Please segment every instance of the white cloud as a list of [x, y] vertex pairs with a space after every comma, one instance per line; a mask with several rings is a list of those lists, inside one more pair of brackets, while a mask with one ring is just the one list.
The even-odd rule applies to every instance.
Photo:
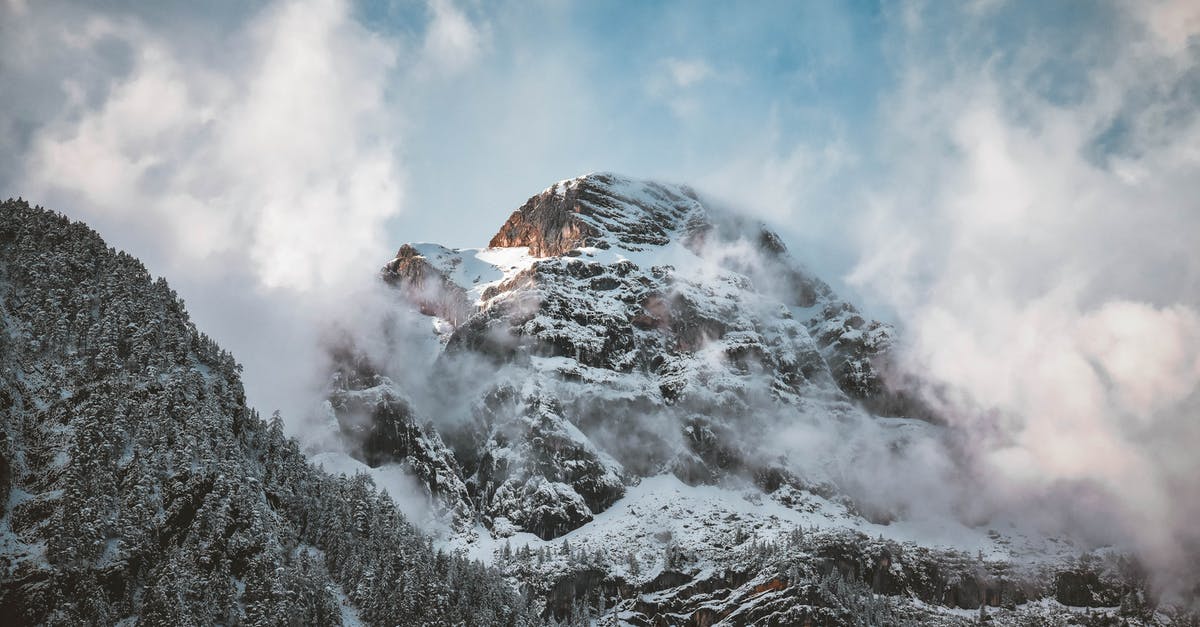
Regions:
[[248, 263], [263, 287], [303, 290], [334, 286], [384, 258], [389, 243], [384, 240], [386, 221], [400, 210], [401, 180], [388, 118], [392, 115], [382, 97], [387, 75], [396, 62], [396, 46], [353, 22], [345, 3], [335, 0], [300, 0], [270, 6], [231, 40], [237, 47], [207, 59], [184, 55], [171, 41], [132, 22], [95, 17], [72, 44], [87, 53], [103, 42], [119, 41], [133, 53], [131, 72], [111, 85], [106, 98], [96, 106], [83, 97], [72, 98], [56, 118], [35, 136], [25, 181], [29, 193], [41, 198], [70, 197], [63, 205], [82, 217], [92, 214], [145, 223], [168, 234], [160, 252], [176, 268], [198, 263]]
[[1169, 55], [1178, 55], [1184, 52], [1200, 33], [1200, 4], [1187, 0], [1147, 0], [1143, 2], [1130, 2], [1128, 9], [1148, 27], [1162, 53]]
[[423, 51], [426, 69], [443, 74], [451, 74], [462, 71], [474, 64], [483, 53], [487, 40], [486, 25], [478, 25], [473, 22], [449, 0], [429, 0], [429, 8], [432, 18], [425, 35]]
[[[885, 181], [874, 186], [862, 228], [862, 258], [848, 280], [887, 299], [905, 327], [907, 368], [932, 382], [931, 395], [964, 436], [1003, 507], [1026, 508], [1067, 484], [1096, 487], [1107, 503], [1093, 523], [1112, 522], [1159, 568], [1183, 567], [1180, 547], [1198, 540], [1188, 515], [1200, 500], [1199, 487], [1179, 477], [1200, 476], [1192, 425], [1200, 380], [1200, 301], [1195, 243], [1200, 241], [1200, 181], [1193, 149], [1200, 137], [1195, 111], [1178, 115], [1178, 87], [1197, 66], [1195, 55], [1177, 45], [1147, 45], [1136, 29], [1125, 29], [1118, 44], [1126, 53], [1079, 73], [1088, 86], [1084, 97], [1064, 103], [1030, 88], [1049, 51], [1031, 49], [1014, 65], [995, 64], [985, 51], [961, 50], [935, 59], [905, 46], [903, 79], [889, 107], [882, 147], [895, 165]], [[1098, 147], [1098, 141], [1116, 125], [1127, 130], [1119, 146]], [[1066, 499], [1054, 514], [1067, 521], [1080, 502]], [[1079, 500], [1095, 496], [1077, 488], [1066, 493]]]
[[681, 120], [695, 117], [701, 112], [707, 101], [703, 89], [718, 75], [704, 59], [668, 57], [660, 60], [656, 65], [652, 66], [645, 79], [646, 91], [651, 98], [664, 104]]
[[[114, 246], [127, 249], [170, 280], [187, 302], [196, 324], [232, 351], [246, 367], [244, 376], [250, 401], [265, 412], [281, 407], [294, 429], [316, 406], [325, 372], [320, 337], [329, 321], [362, 304], [361, 294], [394, 248], [388, 226], [402, 209], [405, 178], [399, 154], [403, 111], [387, 98], [393, 75], [420, 62], [415, 55], [403, 66], [401, 42], [363, 28], [344, 0], [281, 0], [247, 16], [231, 16], [226, 22], [166, 26], [116, 12], [46, 4], [33, 6], [11, 29], [29, 36], [0, 42], [4, 47], [34, 40], [38, 45], [19, 56], [27, 82], [46, 74], [58, 91], [31, 92], [47, 105], [33, 127], [14, 187], [24, 196], [91, 224]], [[18, 129], [33, 107], [26, 104], [1, 122]]]
[[1194, 309], [1179, 305], [1158, 309], [1139, 303], [1112, 301], [1084, 317], [1076, 334], [1082, 351], [1092, 358], [1094, 364], [1106, 377], [1110, 390], [1124, 412], [1142, 421], [1153, 420], [1162, 410], [1168, 410], [1182, 401], [1200, 385], [1200, 317]]

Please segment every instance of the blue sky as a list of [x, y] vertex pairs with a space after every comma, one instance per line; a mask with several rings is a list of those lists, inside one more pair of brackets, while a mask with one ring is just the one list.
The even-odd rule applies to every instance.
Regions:
[[[593, 170], [616, 170], [633, 175], [696, 182], [748, 149], [782, 153], [797, 145], [860, 144], [871, 135], [877, 101], [890, 79], [882, 49], [884, 23], [878, 7], [837, 8], [825, 3], [781, 3], [748, 13], [730, 4], [595, 3], [547, 8], [503, 8], [478, 18], [492, 26], [478, 66], [420, 96], [412, 137], [423, 149], [412, 155], [414, 193], [436, 206], [481, 212], [501, 198], [509, 208], [553, 181]], [[413, 231], [429, 231], [440, 239], [466, 246], [486, 238], [493, 224], [447, 232], [416, 213], [400, 218], [413, 220]], [[503, 173], [484, 181], [484, 189], [475, 194], [444, 182], [490, 171]]]
[[[799, 147], [818, 149], [868, 146], [877, 126], [876, 106], [895, 73], [884, 52], [890, 11], [872, 3], [760, 3], [749, 9], [726, 3], [470, 3], [370, 2], [349, 5], [349, 19], [389, 41], [399, 59], [378, 78], [384, 104], [374, 132], [390, 140], [397, 171], [403, 173], [405, 202], [385, 224], [392, 245], [415, 238], [462, 246], [481, 245], [512, 208], [553, 181], [598, 169], [698, 184], [733, 158], [785, 157]], [[271, 3], [224, 3], [219, 11], [199, 11], [185, 4], [117, 2], [85, 5], [51, 4], [13, 12], [33, 24], [54, 21], [78, 30], [91, 19], [129, 20], [171, 40], [181, 59], [209, 59], [219, 67], [248, 24], [271, 12]], [[60, 53], [19, 79], [32, 92], [7, 103], [6, 135], [20, 146], [36, 128], [53, 124], [55, 111], [42, 105], [61, 98], [62, 86], [79, 60]], [[98, 94], [129, 77], [128, 57], [139, 44], [118, 33], [79, 53], [100, 68], [86, 79]], [[422, 45], [448, 13], [462, 20], [462, 39], [442, 53], [467, 55], [449, 66], [423, 56]], [[4, 187], [20, 194], [20, 163], [6, 162], [0, 172]], [[731, 181], [715, 191], [734, 197], [741, 195]], [[446, 215], [470, 215], [470, 220], [445, 220]], [[870, 156], [870, 151], [854, 150], [857, 160]]]

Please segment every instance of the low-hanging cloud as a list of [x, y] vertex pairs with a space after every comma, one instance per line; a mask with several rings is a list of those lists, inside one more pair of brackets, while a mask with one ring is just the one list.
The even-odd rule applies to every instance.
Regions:
[[1160, 19], [1181, 12], [1185, 2], [1123, 5], [1112, 39], [1082, 41], [1082, 46], [1109, 46], [1118, 51], [1064, 74], [1053, 63], [1055, 50], [1036, 40], [1012, 59], [999, 58], [966, 43], [986, 28], [976, 21], [938, 62], [913, 42], [922, 39], [924, 19], [909, 20], [895, 51], [903, 58], [899, 91], [890, 103], [883, 146], [897, 163], [883, 183], [872, 187], [862, 225], [860, 261], [848, 280], [893, 308], [905, 331], [904, 367], [931, 383], [928, 396], [948, 418], [990, 484], [992, 508], [1048, 506], [1065, 522], [1076, 508], [1086, 507], [1110, 533], [1138, 548], [1154, 566], [1170, 570], [1187, 568], [1200, 544], [1194, 520], [1200, 508], [1197, 401], [1200, 394], [1200, 255], [1200, 216], [1197, 212], [1200, 121], [1196, 88], [1200, 56], [1195, 19]]

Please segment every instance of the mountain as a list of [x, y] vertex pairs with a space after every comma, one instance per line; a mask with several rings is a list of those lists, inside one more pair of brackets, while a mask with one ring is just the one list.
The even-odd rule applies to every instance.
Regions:
[[492, 569], [433, 548], [365, 474], [336, 478], [313, 467], [283, 431], [279, 414], [264, 422], [245, 402], [238, 363], [191, 324], [183, 305], [163, 279], [153, 279], [136, 259], [108, 248], [96, 233], [57, 214], [12, 199], [0, 205], [0, 623], [11, 625], [132, 625], [541, 624], [526, 618], [526, 601]]
[[1144, 571], [1118, 550], [1093, 551], [1010, 520], [1001, 529], [926, 515], [869, 483], [884, 475], [919, 468], [923, 456], [946, 446], [945, 429], [930, 408], [889, 381], [896, 330], [870, 319], [794, 258], [776, 233], [706, 201], [691, 188], [598, 173], [555, 183], [513, 212], [483, 249], [452, 249], [433, 244], [404, 244], [380, 274], [406, 315], [388, 319], [389, 335], [411, 339], [387, 345], [390, 364], [350, 341], [336, 348], [328, 411], [353, 455], [372, 466], [401, 468], [416, 478], [449, 525], [444, 541], [494, 564], [532, 593], [548, 618], [582, 621], [599, 616], [600, 624], [967, 624], [986, 616], [1002, 625], [1065, 620], [1082, 605], [1103, 625], [1149, 617]]
[[[491, 529], [527, 530], [548, 541], [582, 526], [615, 502], [635, 479], [670, 472], [689, 485], [710, 484], [731, 476], [745, 477], [771, 492], [783, 485], [832, 492], [828, 476], [796, 477], [785, 460], [756, 453], [768, 443], [756, 440], [772, 420], [792, 420], [792, 413], [829, 419], [865, 407], [926, 414], [914, 401], [889, 391], [881, 379], [895, 331], [888, 325], [869, 320], [791, 258], [778, 236], [766, 228], [708, 208], [691, 189], [597, 173], [551, 186], [512, 214], [485, 249], [454, 250], [428, 244], [405, 244], [382, 271], [382, 279], [432, 322], [432, 333], [440, 339], [429, 358], [425, 416], [414, 406], [409, 394], [350, 347], [341, 347], [331, 404], [353, 449], [366, 463], [404, 462], [450, 510], [478, 512]], [[440, 431], [426, 423], [436, 413]]]
[[[5, 624], [740, 625], [1190, 624], [1185, 604], [1161, 603], [1143, 568], [1115, 546], [1095, 550], [1008, 519], [966, 524], [947, 512], [923, 512], [889, 492], [948, 488], [917, 475], [947, 440], [935, 414], [888, 384], [897, 331], [864, 315], [796, 261], [771, 230], [722, 211], [688, 188], [595, 174], [555, 184], [514, 212], [486, 248], [456, 250], [429, 244], [405, 245], [381, 270], [379, 286], [389, 302], [371, 330], [331, 337], [328, 400], [319, 410], [331, 430], [302, 447], [284, 436], [282, 415], [264, 420], [245, 402], [238, 363], [193, 325], [176, 294], [131, 256], [112, 250], [87, 226], [19, 200], [0, 204], [0, 616]], [[410, 477], [443, 525], [426, 536], [392, 500], [414, 501], [371, 478]]]

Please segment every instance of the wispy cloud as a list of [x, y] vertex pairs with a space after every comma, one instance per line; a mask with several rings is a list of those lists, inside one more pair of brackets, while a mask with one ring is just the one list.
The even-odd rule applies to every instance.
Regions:
[[[23, 35], [6, 41], [5, 56], [24, 66], [4, 67], [28, 90], [6, 102], [0, 120], [16, 131], [15, 146], [26, 146], [7, 188], [96, 226], [111, 243], [131, 251], [167, 277], [185, 298], [199, 325], [226, 345], [245, 363], [249, 399], [265, 411], [281, 406], [292, 419], [313, 409], [324, 360], [318, 342], [324, 326], [370, 283], [393, 247], [388, 225], [403, 209], [402, 116], [387, 92], [396, 72], [409, 71], [416, 62], [400, 38], [371, 32], [357, 21], [351, 4], [339, 0], [280, 0], [249, 14], [224, 17], [209, 25], [48, 2], [34, 6], [19, 17]], [[7, 57], [7, 45], [30, 46], [28, 53]]]
[[430, 0], [429, 9], [432, 17], [425, 34], [423, 46], [423, 62], [420, 67], [426, 71], [443, 74], [459, 72], [469, 67], [479, 59], [488, 43], [488, 32], [486, 26], [474, 23], [457, 7], [449, 0]]
[[152, 229], [163, 238], [160, 252], [176, 268], [198, 263], [250, 265], [263, 286], [302, 289], [333, 286], [387, 251], [385, 221], [400, 210], [401, 178], [394, 137], [378, 133], [389, 125], [383, 94], [387, 74], [396, 61], [396, 46], [356, 25], [341, 2], [319, 0], [283, 3], [266, 10], [229, 40], [235, 47], [206, 58], [187, 55], [176, 49], [168, 38], [144, 28], [138, 21], [94, 16], [69, 43], [87, 55], [103, 45], [120, 45], [131, 51], [130, 73], [113, 79], [101, 101], [89, 100], [69, 78], [64, 84], [68, 104], [34, 136], [24, 178], [26, 193], [86, 214], [115, 216], [134, 229]]
[[[1155, 12], [1180, 8], [1139, 4], [1114, 17], [1115, 38], [1104, 37], [1120, 54], [1092, 56], [1055, 69], [1056, 51], [1042, 46], [1040, 35], [1012, 59], [999, 59], [985, 46], [966, 43], [972, 36], [986, 42], [987, 22], [962, 21], [964, 39], [949, 50], [928, 51], [905, 44], [899, 88], [889, 104], [880, 145], [893, 163], [881, 185], [869, 185], [869, 209], [862, 222], [861, 260], [849, 279], [895, 308], [908, 340], [908, 368], [935, 383], [930, 393], [971, 444], [976, 461], [998, 492], [997, 507], [1022, 507], [1052, 493], [1061, 498], [1043, 514], [1068, 519], [1073, 508], [1087, 508], [1092, 523], [1137, 544], [1158, 567], [1183, 568], [1200, 541], [1193, 524], [1200, 505], [1200, 469], [1192, 450], [1198, 437], [1195, 414], [1200, 396], [1200, 263], [1193, 244], [1200, 239], [1196, 146], [1200, 136], [1195, 83], [1197, 48], [1178, 46], [1196, 33], [1171, 30], [1165, 38], [1155, 25]], [[1078, 88], [1065, 94], [1039, 77], [1058, 71]], [[900, 31], [904, 40], [925, 37], [926, 14]], [[1100, 41], [1073, 41], [1084, 50]]]
[[713, 75], [713, 69], [702, 59], [687, 59], [669, 58], [663, 61], [672, 82], [678, 87], [685, 88], [701, 83]]

